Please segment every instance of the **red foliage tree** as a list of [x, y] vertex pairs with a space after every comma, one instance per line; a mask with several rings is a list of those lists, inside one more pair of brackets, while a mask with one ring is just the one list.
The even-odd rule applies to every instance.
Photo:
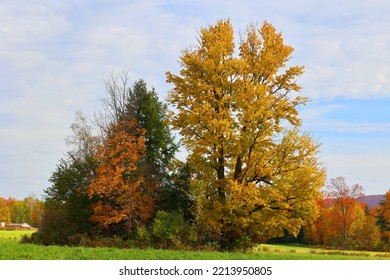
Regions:
[[342, 238], [342, 242], [343, 246], [347, 246], [348, 236], [348, 232], [354, 220], [354, 209], [358, 203], [356, 199], [363, 196], [363, 188], [361, 185], [357, 184], [350, 186], [347, 185], [343, 177], [337, 177], [331, 180], [331, 184], [327, 186], [328, 190], [327, 194], [329, 198], [335, 199], [334, 212], [335, 217], [336, 215], [335, 223], [336, 223]]
[[96, 222], [101, 226], [106, 227], [112, 225], [124, 223], [128, 229], [127, 234], [130, 235], [135, 228], [143, 224], [151, 217], [154, 203], [152, 196], [153, 191], [149, 189], [147, 184], [143, 184], [143, 177], [137, 174], [137, 163], [139, 159], [145, 152], [145, 130], [138, 128], [135, 121], [126, 122], [121, 120], [111, 128], [107, 138], [99, 149], [97, 154], [97, 158], [100, 163], [96, 171], [96, 179], [93, 181], [88, 190], [88, 195], [97, 201], [93, 205], [93, 214], [90, 220]]

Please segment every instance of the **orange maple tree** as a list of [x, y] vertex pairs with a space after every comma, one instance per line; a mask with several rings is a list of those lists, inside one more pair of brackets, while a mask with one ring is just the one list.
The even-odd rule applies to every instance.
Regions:
[[342, 238], [342, 242], [343, 246], [347, 246], [348, 237], [348, 233], [351, 226], [354, 220], [354, 210], [357, 203], [358, 203], [356, 199], [363, 196], [363, 188], [361, 185], [357, 184], [351, 186], [347, 186], [344, 178], [340, 176], [335, 178], [331, 179], [331, 184], [327, 186], [328, 190], [328, 194], [327, 194], [330, 198], [335, 199], [334, 212], [335, 217], [336, 215], [336, 224], [339, 230], [340, 234]]
[[331, 180], [331, 185], [327, 187], [330, 191], [325, 199], [319, 200], [317, 204], [319, 214], [317, 219], [305, 227], [305, 235], [308, 242], [319, 245], [341, 246], [359, 249], [371, 249], [376, 248], [380, 240], [380, 232], [376, 225], [376, 219], [367, 208], [366, 204], [360, 203], [357, 199], [361, 194], [363, 188], [357, 184], [350, 187], [346, 185], [343, 177], [338, 177]]
[[7, 207], [7, 202], [4, 198], [0, 197], [0, 222], [4, 222], [7, 223], [11, 222], [11, 215], [8, 206]]
[[88, 190], [88, 195], [97, 201], [93, 205], [93, 214], [91, 217], [91, 221], [97, 222], [100, 226], [105, 227], [115, 224], [125, 223], [129, 235], [138, 226], [142, 225], [151, 217], [154, 203], [148, 185], [143, 184], [143, 177], [137, 174], [137, 163], [139, 159], [145, 152], [145, 130], [137, 127], [135, 120], [131, 121], [121, 121], [113, 126], [102, 146], [98, 148], [97, 158], [100, 163], [96, 171], [96, 179], [93, 181]]

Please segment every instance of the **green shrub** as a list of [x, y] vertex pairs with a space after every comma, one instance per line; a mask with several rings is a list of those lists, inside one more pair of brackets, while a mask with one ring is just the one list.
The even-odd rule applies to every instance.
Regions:
[[131, 240], [132, 244], [133, 244], [137, 247], [141, 248], [150, 247], [151, 245], [151, 235], [147, 228], [145, 226], [141, 226], [137, 228], [137, 229], [133, 240]]
[[38, 230], [40, 231], [35, 232], [29, 237], [27, 236], [22, 238], [21, 242], [24, 243], [28, 243], [46, 245], [66, 245], [68, 240], [63, 236], [57, 232], [50, 232], [44, 231]]
[[224, 246], [222, 246], [228, 250], [239, 251], [245, 252], [253, 248], [254, 246], [254, 244], [251, 239], [248, 235], [243, 235], [233, 240], [228, 244]]
[[182, 213], [169, 212], [163, 211], [158, 211], [153, 221], [151, 229], [154, 240], [156, 242], [163, 248], [181, 248], [185, 244], [189, 242], [189, 238], [188, 234], [190, 229], [189, 223], [185, 221]]
[[88, 236], [87, 234], [83, 234], [77, 233], [78, 234], [74, 234], [68, 237], [68, 240], [67, 245], [72, 246], [80, 246], [89, 247], [93, 247], [95, 246], [91, 246], [91, 240]]
[[24, 244], [31, 243], [31, 236], [25, 235], [23, 235], [20, 240], [20, 243]]

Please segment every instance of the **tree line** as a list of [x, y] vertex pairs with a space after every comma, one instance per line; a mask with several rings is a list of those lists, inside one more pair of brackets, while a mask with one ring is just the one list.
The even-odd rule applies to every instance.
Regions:
[[[150, 89], [142, 79], [130, 84], [128, 72], [113, 74], [105, 80], [106, 94], [102, 101], [102, 108], [91, 120], [79, 111], [71, 127], [73, 134], [65, 140], [71, 147], [66, 157], [60, 160], [50, 179], [51, 186], [45, 190], [45, 211], [39, 231], [31, 236], [32, 241], [47, 244], [100, 244], [105, 240], [114, 240], [137, 246], [182, 247], [244, 248], [290, 234], [296, 237], [303, 229], [312, 230], [311, 242], [321, 242], [315, 233], [320, 231], [315, 219], [324, 215], [320, 203], [322, 198], [321, 187], [325, 184], [326, 171], [318, 159], [319, 144], [309, 134], [302, 131], [298, 109], [309, 101], [298, 93], [302, 89], [296, 82], [304, 70], [303, 66], [288, 66], [294, 48], [285, 44], [281, 34], [267, 21], [261, 26], [249, 25], [236, 49], [233, 28], [229, 20], [220, 20], [216, 24], [200, 30], [196, 45], [184, 50], [180, 58], [180, 74], [166, 73], [167, 82], [173, 85], [166, 104], [159, 100], [154, 88]], [[185, 161], [177, 159], [175, 155], [181, 146], [189, 153]], [[171, 128], [181, 133], [179, 144], [174, 140]], [[351, 227], [343, 225], [342, 245], [346, 245], [345, 231]], [[337, 199], [334, 209], [340, 204]]]
[[40, 226], [44, 211], [44, 206], [43, 202], [33, 196], [30, 196], [22, 200], [18, 200], [11, 197], [7, 199], [0, 197], [0, 221], [6, 224], [15, 223], [26, 223], [33, 227], [38, 227]]
[[370, 210], [364, 203], [360, 203], [357, 199], [363, 196], [363, 187], [357, 183], [349, 187], [342, 176], [329, 180], [331, 182], [323, 192], [324, 198], [317, 202], [319, 213], [318, 217], [313, 221], [307, 224], [304, 229], [304, 242], [310, 244], [346, 248], [373, 250], [389, 250], [390, 238], [389, 240], [390, 218], [389, 214], [390, 198], [390, 190], [386, 195], [385, 200], [379, 205]]

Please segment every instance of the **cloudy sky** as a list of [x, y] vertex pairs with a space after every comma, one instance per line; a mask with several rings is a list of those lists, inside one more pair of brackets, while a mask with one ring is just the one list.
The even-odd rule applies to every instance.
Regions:
[[299, 81], [303, 88], [302, 94], [311, 98], [311, 104], [300, 109], [304, 128], [321, 142], [321, 160], [328, 171], [328, 179], [343, 175], [349, 185], [358, 183], [364, 186], [366, 194], [384, 194], [390, 187], [390, 16], [390, 1], [384, 0], [361, 1], [357, 0], [320, 0], [228, 1], [194, 0], [189, 1], [169, 0], [106, 0], [74, 0], [66, 1], [44, 0], [2, 0], [0, 4], [0, 196], [22, 198], [34, 194], [40, 197], [49, 185], [48, 180], [58, 161], [68, 149], [63, 140], [72, 133], [69, 128], [78, 109], [90, 114], [99, 107], [99, 98], [104, 95], [103, 79], [113, 71], [119, 72], [128, 67], [132, 81], [142, 78], [151, 86], [155, 87], [161, 98], [165, 99], [170, 86], [165, 83], [165, 71], [179, 72], [178, 60], [182, 49], [196, 43], [197, 30], [221, 19], [230, 18], [237, 35], [251, 22], [262, 23], [265, 19], [282, 32], [286, 42], [296, 48], [291, 64], [305, 65], [306, 72]]

